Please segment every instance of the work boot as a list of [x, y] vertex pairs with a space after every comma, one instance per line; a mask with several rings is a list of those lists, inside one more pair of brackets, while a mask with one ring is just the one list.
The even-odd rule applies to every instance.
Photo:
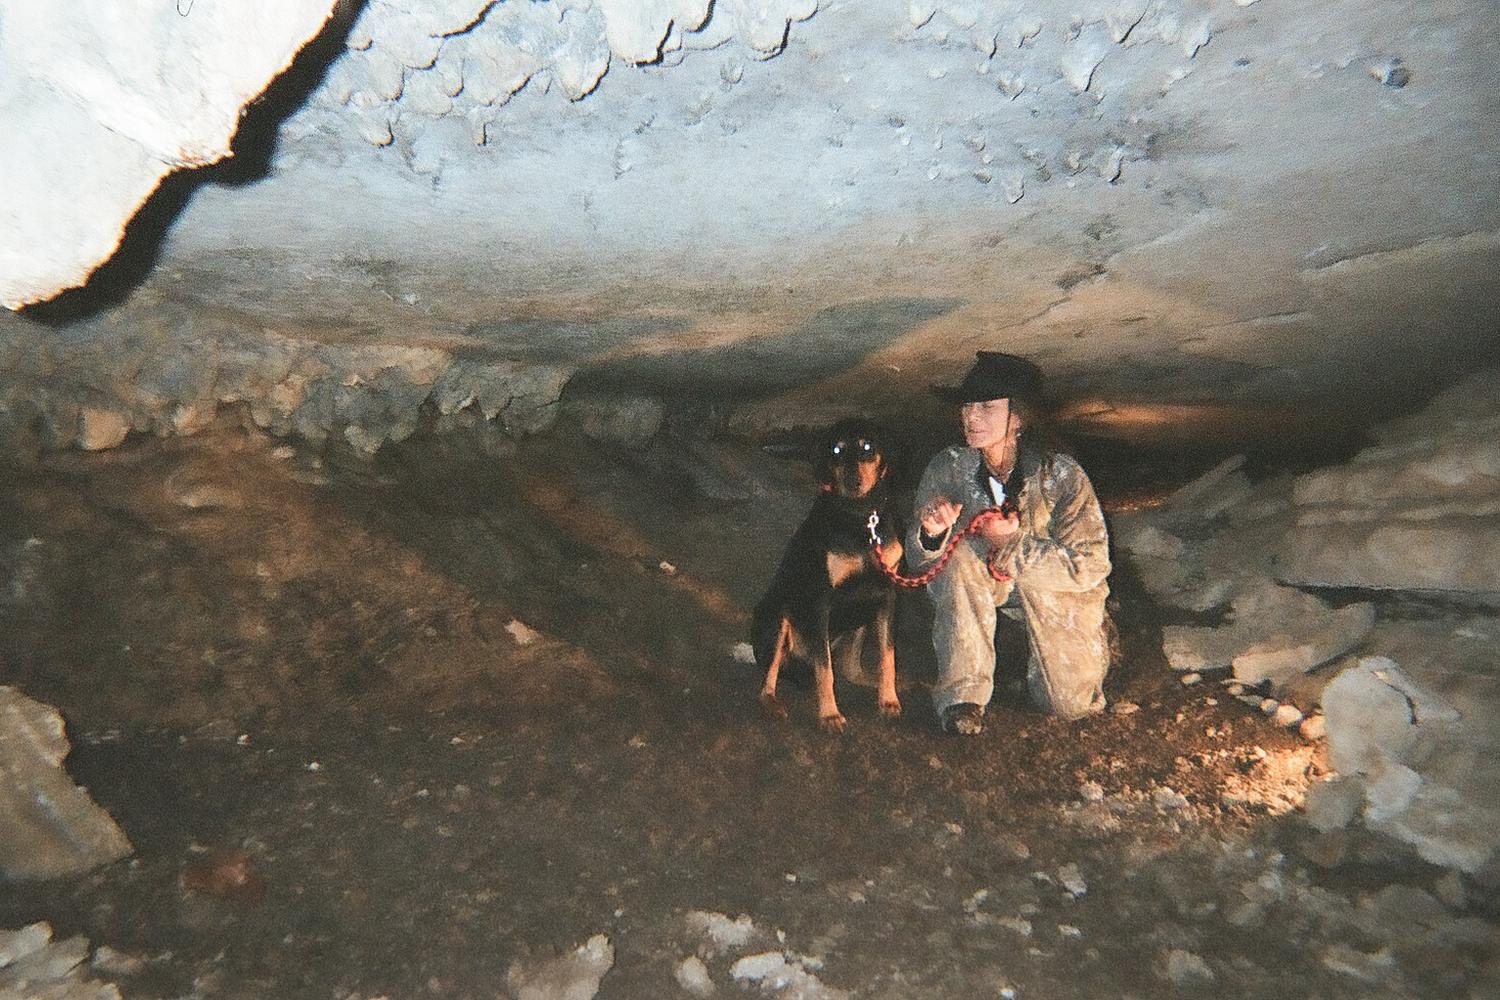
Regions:
[[970, 737], [980, 735], [983, 731], [983, 706], [971, 703], [957, 703], [946, 708], [942, 714], [942, 728], [945, 733]]

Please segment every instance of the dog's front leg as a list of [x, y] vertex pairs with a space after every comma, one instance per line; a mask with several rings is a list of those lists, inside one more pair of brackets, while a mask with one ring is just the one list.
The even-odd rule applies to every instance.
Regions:
[[779, 623], [779, 629], [771, 656], [766, 668], [760, 701], [765, 711], [774, 718], [787, 719], [788, 710], [776, 695], [780, 668], [789, 650], [791, 642], [791, 629], [786, 617], [782, 616]]
[[895, 648], [892, 632], [893, 608], [887, 606], [877, 614], [874, 624], [874, 634], [880, 654], [878, 682], [878, 702], [881, 715], [888, 718], [900, 717], [903, 710], [896, 690]]
[[822, 642], [818, 660], [814, 666], [814, 674], [820, 727], [828, 732], [842, 733], [846, 726], [846, 719], [840, 712], [836, 703], [834, 688], [834, 672], [831, 645], [828, 636], [828, 608], [820, 609]]

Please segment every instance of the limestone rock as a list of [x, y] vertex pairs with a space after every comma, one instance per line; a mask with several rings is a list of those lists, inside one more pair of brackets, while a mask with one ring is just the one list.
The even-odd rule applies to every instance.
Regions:
[[1257, 684], [1267, 680], [1279, 682], [1334, 659], [1354, 648], [1370, 633], [1375, 621], [1375, 609], [1371, 604], [1356, 604], [1327, 614], [1312, 625], [1311, 630], [1297, 634], [1281, 631], [1257, 642], [1232, 658], [1233, 676], [1246, 684]]
[[709, 0], [598, 0], [605, 19], [610, 47], [617, 56], [636, 63], [650, 63], [660, 58], [663, 45], [674, 26], [681, 31], [693, 31], [701, 26], [709, 11]]
[[689, 956], [678, 963], [674, 971], [675, 978], [679, 985], [691, 995], [702, 997], [710, 996], [716, 988], [704, 962], [696, 956]]
[[1180, 986], [1187, 987], [1199, 987], [1214, 981], [1217, 977], [1211, 968], [1200, 955], [1181, 949], [1171, 949], [1166, 956], [1164, 966], [1165, 978]]
[[1493, 758], [1495, 738], [1489, 727], [1496, 711], [1493, 691], [1474, 706], [1474, 716], [1467, 719], [1442, 698], [1419, 683], [1388, 657], [1367, 657], [1338, 676], [1323, 693], [1330, 760], [1343, 775], [1358, 775], [1364, 779], [1364, 818], [1366, 823], [1412, 845], [1425, 860], [1470, 872], [1480, 871], [1500, 848], [1500, 778], [1481, 762]]
[[[1153, 598], [1172, 607], [1201, 612], [1220, 607], [1232, 600], [1248, 579], [1261, 576], [1254, 559], [1246, 560], [1235, 552], [1222, 558], [1216, 550], [1223, 546], [1219, 541], [1203, 542], [1197, 516], [1180, 510], [1163, 514], [1154, 513], [1116, 516], [1111, 523], [1116, 545], [1129, 556], [1144, 586]], [[1191, 533], [1201, 537], [1190, 544], [1184, 539]]]
[[1165, 506], [1168, 510], [1187, 513], [1196, 518], [1209, 519], [1216, 518], [1251, 496], [1254, 490], [1243, 470], [1246, 460], [1246, 455], [1238, 454], [1222, 462], [1196, 480], [1176, 490], [1167, 500]]
[[1419, 724], [1452, 722], [1455, 717], [1452, 709], [1423, 692], [1392, 660], [1382, 657], [1366, 657], [1356, 666], [1341, 673], [1325, 690], [1323, 704], [1330, 744], [1330, 758], [1335, 768], [1345, 773], [1365, 772], [1383, 755], [1396, 759], [1406, 756], [1413, 747]]
[[78, 446], [84, 450], [93, 451], [106, 450], [116, 447], [123, 442], [131, 429], [129, 418], [121, 412], [111, 409], [88, 407], [81, 410], [78, 437]]
[[692, 911], [687, 914], [685, 921], [689, 931], [701, 937], [716, 952], [744, 949], [756, 937], [757, 929], [752, 918], [746, 913], [734, 919], [722, 913], [703, 911]]
[[1336, 777], [1312, 784], [1309, 788], [1305, 805], [1305, 812], [1308, 823], [1319, 831], [1324, 832], [1345, 827], [1358, 815], [1364, 799], [1364, 788], [1359, 779], [1351, 777]]
[[121, 994], [115, 985], [85, 978], [84, 960], [88, 957], [88, 942], [77, 936], [58, 942], [51, 941], [52, 931], [49, 924], [41, 922], [13, 931], [0, 931], [0, 1000], [121, 1000]]
[[591, 1000], [597, 993], [604, 975], [612, 968], [615, 955], [613, 946], [607, 936], [600, 934], [593, 937], [571, 952], [553, 960], [529, 967], [520, 963], [513, 964], [507, 974], [507, 986], [516, 1000]]
[[83, 873], [128, 855], [132, 849], [126, 836], [103, 809], [69, 779], [61, 764], [69, 750], [60, 713], [27, 697], [12, 687], [0, 687], [0, 877], [12, 880], [44, 879]]
[[1299, 735], [1310, 741], [1317, 741], [1326, 737], [1326, 717], [1321, 714], [1313, 714], [1307, 716], [1299, 723], [1298, 728]]
[[731, 978], [740, 983], [757, 985], [763, 990], [791, 1000], [847, 1000], [848, 994], [844, 991], [825, 986], [808, 967], [810, 960], [779, 951], [769, 951], [745, 956], [736, 961], [730, 971]]
[[1369, 520], [1350, 524], [1317, 524], [1291, 530], [1277, 551], [1277, 578], [1297, 585], [1465, 593], [1481, 596], [1493, 603], [1500, 603], [1500, 516], [1449, 516], [1415, 519], [1391, 518], [1372, 513]]
[[1471, 375], [1416, 414], [1381, 430], [1382, 443], [1362, 451], [1346, 464], [1304, 475], [1294, 482], [1292, 496], [1297, 508], [1297, 523], [1280, 544], [1276, 559], [1278, 578], [1303, 585], [1454, 592], [1500, 601], [1500, 368]]
[[1264, 580], [1245, 588], [1233, 602], [1231, 616], [1224, 626], [1168, 626], [1163, 629], [1163, 649], [1170, 666], [1177, 671], [1203, 671], [1233, 666], [1236, 679], [1252, 685], [1267, 680], [1283, 680], [1337, 657], [1357, 645], [1369, 632], [1374, 620], [1373, 606], [1360, 604], [1334, 612], [1317, 597]]
[[567, 398], [561, 405], [561, 414], [574, 420], [586, 436], [596, 440], [613, 442], [637, 449], [645, 447], [662, 427], [665, 419], [665, 406], [653, 397], [591, 394]]
[[[437, 422], [466, 410], [498, 423], [511, 436], [537, 433], [552, 425], [571, 369], [383, 341], [350, 342], [289, 336], [223, 320], [212, 339], [194, 327], [198, 320], [179, 306], [159, 309], [153, 324], [142, 307], [128, 306], [95, 316], [75, 330], [83, 346], [70, 349], [61, 364], [49, 343], [26, 337], [22, 324], [0, 322], [0, 354], [12, 355], [15, 363], [0, 368], [0, 433], [13, 440], [23, 433], [38, 432], [42, 447], [103, 449], [117, 445], [132, 428], [165, 436], [194, 433], [212, 424], [220, 405], [245, 404], [256, 424], [278, 435], [298, 434], [315, 444], [338, 435], [359, 453], [371, 455], [387, 442], [405, 440], [436, 413]], [[645, 408], [627, 408], [634, 425], [622, 414], [615, 419], [619, 433], [642, 433], [651, 415]], [[22, 419], [5, 421], [5, 408]]]

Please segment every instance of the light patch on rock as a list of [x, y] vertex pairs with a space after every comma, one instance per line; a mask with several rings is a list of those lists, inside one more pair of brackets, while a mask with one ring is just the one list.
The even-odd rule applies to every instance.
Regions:
[[513, 619], [504, 626], [505, 630], [518, 646], [529, 646], [536, 642], [541, 636], [539, 632], [517, 619]]
[[849, 993], [826, 985], [809, 969], [818, 965], [812, 960], [778, 951], [772, 951], [746, 956], [735, 962], [730, 971], [731, 978], [738, 982], [758, 985], [763, 991], [775, 993], [779, 1000], [847, 1000]]
[[1079, 866], [1075, 863], [1070, 862], [1060, 867], [1057, 872], [1057, 880], [1069, 894], [1075, 897], [1081, 897], [1087, 893], [1088, 887], [1081, 873]]
[[77, 442], [79, 447], [88, 451], [106, 450], [116, 447], [124, 441], [131, 428], [128, 416], [116, 410], [88, 407], [81, 410]]
[[757, 934], [757, 928], [752, 918], [747, 913], [732, 919], [724, 913], [705, 911], [691, 911], [685, 916], [686, 924], [689, 931], [705, 939], [717, 953], [743, 949], [750, 944]]
[[1166, 956], [1164, 967], [1165, 977], [1177, 985], [1185, 987], [1198, 986], [1215, 981], [1217, 977], [1211, 968], [1201, 956], [1183, 949], [1171, 949]]
[[678, 963], [674, 972], [675, 981], [686, 991], [694, 996], [703, 997], [711, 995], [716, 989], [708, 969], [704, 962], [696, 956], [689, 956]]

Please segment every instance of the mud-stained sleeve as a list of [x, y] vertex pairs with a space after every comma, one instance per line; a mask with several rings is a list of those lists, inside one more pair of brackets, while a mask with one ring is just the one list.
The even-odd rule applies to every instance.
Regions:
[[934, 549], [926, 549], [921, 542], [920, 511], [925, 504], [936, 496], [944, 496], [962, 503], [962, 498], [952, 482], [955, 457], [951, 448], [940, 452], [931, 460], [924, 472], [915, 494], [913, 513], [906, 536], [905, 554], [908, 566], [918, 570], [936, 560], [941, 554], [948, 541], [952, 528], [937, 538]]
[[1091, 482], [1076, 461], [1064, 454], [1054, 458], [1053, 472], [1057, 493], [1053, 501], [1048, 536], [1028, 535], [1021, 538], [1011, 559], [1011, 572], [1033, 587], [1066, 592], [1091, 591], [1106, 579], [1111, 569], [1106, 524]]

